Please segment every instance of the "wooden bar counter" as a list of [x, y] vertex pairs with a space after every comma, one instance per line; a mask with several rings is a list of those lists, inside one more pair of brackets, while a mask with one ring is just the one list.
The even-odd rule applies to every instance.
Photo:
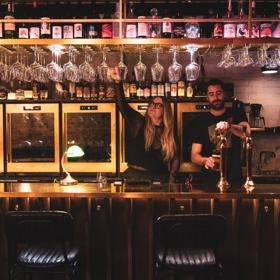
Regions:
[[5, 213], [10, 210], [64, 210], [69, 212], [74, 216], [75, 222], [74, 242], [82, 247], [83, 263], [83, 280], [118, 280], [153, 280], [153, 229], [154, 221], [163, 214], [205, 213], [221, 214], [226, 217], [228, 224], [227, 238], [220, 252], [225, 270], [225, 280], [243, 280], [280, 279], [280, 184], [258, 184], [252, 194], [247, 194], [241, 189], [233, 189], [224, 194], [218, 193], [215, 188], [206, 189], [200, 188], [188, 193], [184, 185], [160, 186], [133, 186], [127, 187], [108, 185], [101, 189], [93, 183], [85, 183], [69, 187], [62, 187], [54, 183], [0, 183], [0, 280], [8, 280], [8, 268], [7, 245], [4, 227]]

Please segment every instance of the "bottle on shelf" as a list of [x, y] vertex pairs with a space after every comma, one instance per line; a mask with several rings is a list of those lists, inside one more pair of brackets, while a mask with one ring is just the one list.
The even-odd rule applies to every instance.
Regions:
[[[52, 39], [62, 39], [63, 35], [63, 27], [61, 23], [55, 22], [54, 22], [51, 26]], [[60, 18], [57, 12], [56, 14], [55, 12], [54, 17], [58, 19]]]
[[[185, 35], [185, 27], [183, 23], [181, 22], [175, 22], [174, 24], [173, 33], [173, 37], [176, 38], [183, 38]], [[177, 20], [178, 19], [182, 18], [180, 11], [179, 9], [176, 15]]]
[[165, 85], [161, 80], [157, 85], [157, 94], [158, 96], [163, 97], [165, 96]]
[[[150, 33], [150, 37], [153, 38], [161, 38], [161, 23], [150, 23], [149, 25]], [[151, 19], [157, 19], [159, 18], [158, 14], [158, 10], [156, 8], [152, 8], [150, 11], [150, 15]]]
[[[41, 24], [40, 35], [41, 33], [41, 38], [46, 39], [51, 38], [51, 24], [52, 23], [43, 21]], [[41, 20], [49, 20], [51, 18], [47, 17], [42, 17]]]
[[[21, 39], [28, 39], [29, 37], [29, 31], [28, 24], [24, 22], [22, 22], [18, 24], [18, 38]], [[26, 4], [24, 4], [24, 9], [22, 10], [26, 11], [27, 9]], [[27, 18], [26, 15], [27, 14], [24, 14], [24, 18]]]
[[[73, 38], [76, 39], [80, 39], [85, 37], [84, 34], [84, 25], [80, 22], [75, 22], [73, 25]], [[75, 19], [75, 17], [72, 18]]]
[[[120, 30], [119, 26], [120, 28], [119, 22], [113, 22], [112, 27], [113, 30], [112, 31], [113, 34], [112, 35], [113, 38], [120, 38]], [[112, 16], [113, 19], [119, 19], [120, 17], [120, 6], [118, 2], [116, 4], [116, 8], [115, 12]]]
[[[280, 22], [279, 22], [275, 24], [277, 25], [276, 26], [274, 30], [272, 35], [273, 35], [274, 38], [280, 38]], [[280, 18], [280, 0], [278, 0], [277, 4], [278, 18], [279, 20]]]
[[[91, 23], [87, 23], [85, 29], [85, 37], [89, 39], [92, 39], [100, 37], [100, 26], [99, 24], [94, 22], [89, 22]], [[95, 19], [98, 17], [94, 11], [92, 14], [93, 19]], [[84, 15], [84, 19], [87, 19], [86, 15], [85, 17]]]
[[[260, 36], [260, 27], [259, 23], [255, 22], [252, 22], [251, 29], [251, 38], [259, 38]], [[256, 16], [256, 1], [254, 0], [252, 0], [251, 4], [252, 18], [255, 18]]]
[[[38, 23], [31, 23], [29, 26], [29, 38], [32, 39], [39, 39], [40, 37], [40, 24]], [[32, 2], [31, 17], [33, 19], [34, 19], [38, 18], [39, 12], [38, 8], [37, 3], [38, 2], [34, 1]]]
[[177, 92], [177, 96], [180, 98], [185, 97], [186, 84], [185, 83], [185, 78], [184, 76], [178, 81]]
[[170, 92], [171, 98], [175, 98], [179, 95], [177, 95], [178, 90], [178, 86], [177, 82], [173, 81], [173, 83], [172, 81], [170, 86], [171, 94]]
[[158, 96], [158, 88], [157, 83], [153, 81], [151, 84], [151, 97], [153, 98], [157, 96]]
[[[235, 38], [236, 36], [236, 24], [232, 23], [225, 23], [224, 26], [224, 38]], [[227, 11], [227, 18], [229, 18], [229, 19], [233, 17], [232, 6], [232, 0], [228, 0]]]
[[[101, 38], [112, 38], [113, 34], [113, 29], [112, 22], [106, 22], [101, 24]], [[104, 17], [109, 20], [110, 16], [107, 12], [106, 14], [99, 14], [99, 17], [102, 19]]]
[[98, 99], [98, 93], [96, 87], [96, 83], [92, 83], [91, 85], [90, 98], [91, 99]]
[[[4, 23], [4, 37], [10, 39], [15, 38], [16, 36], [16, 24], [13, 22], [8, 22]], [[7, 6], [7, 13], [4, 18], [6, 20], [11, 20], [15, 19], [14, 12], [14, 1], [12, 0], [13, 1], [8, 1]]]
[[[260, 37], [263, 38], [268, 38], [272, 37], [272, 23], [267, 21], [263, 21], [265, 22], [260, 23]], [[262, 17], [264, 18], [268, 18], [267, 7], [267, 2], [268, 1], [264, 0], [263, 5], [263, 13]]]
[[[144, 22], [138, 22], [137, 35], [138, 38], [148, 38], [149, 36], [149, 27], [148, 23]], [[138, 16], [138, 18], [139, 20], [144, 19], [146, 19], [146, 16]]]
[[[215, 22], [213, 26], [213, 38], [223, 38], [223, 24], [220, 22]], [[216, 3], [215, 14], [215, 18], [217, 19], [222, 17], [221, 10], [221, 5], [220, 0], [217, 0]]]
[[186, 90], [186, 97], [190, 98], [193, 97], [193, 89], [192, 84], [193, 83], [189, 82], [187, 87]]
[[128, 81], [124, 81], [123, 84], [123, 86], [124, 94], [126, 98], [130, 98], [130, 83]]
[[[137, 36], [137, 27], [136, 23], [132, 22], [128, 22], [127, 24], [126, 22], [126, 38], [136, 38]], [[128, 4], [128, 10], [127, 17], [128, 19], [132, 19], [136, 18], [134, 11], [134, 4], [131, 0]]]
[[143, 94], [143, 97], [146, 99], [150, 98], [151, 94], [150, 83], [147, 81], [146, 81]]
[[144, 90], [143, 85], [140, 81], [138, 84], [136, 95], [138, 99], [142, 99], [144, 96]]
[[130, 98], [136, 98], [137, 96], [137, 84], [136, 82], [134, 73], [132, 71], [132, 78], [129, 84], [129, 90]]
[[[162, 37], [165, 38], [171, 38], [172, 36], [173, 30], [173, 26], [171, 22], [165, 21], [167, 22], [162, 22]], [[169, 18], [167, 8], [164, 12], [164, 16], [163, 20], [170, 20], [170, 16]]]
[[[248, 24], [246, 23], [238, 23], [236, 27], [236, 37], [241, 38], [248, 38], [249, 36]], [[239, 0], [238, 3], [238, 13], [239, 19], [243, 19], [245, 15], [243, 3], [243, 0]]]
[[167, 79], [165, 82], [165, 90], [164, 88], [165, 92], [165, 96], [168, 98], [172, 97], [171, 96], [171, 86], [169, 81]]
[[76, 99], [83, 99], [83, 86], [81, 82], [80, 82], [76, 84], [75, 95]]

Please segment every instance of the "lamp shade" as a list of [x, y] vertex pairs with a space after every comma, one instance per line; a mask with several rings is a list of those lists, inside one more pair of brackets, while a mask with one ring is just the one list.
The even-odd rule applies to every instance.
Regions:
[[66, 152], [68, 158], [82, 157], [84, 154], [84, 150], [83, 152], [82, 148], [77, 145], [73, 145], [69, 146]]

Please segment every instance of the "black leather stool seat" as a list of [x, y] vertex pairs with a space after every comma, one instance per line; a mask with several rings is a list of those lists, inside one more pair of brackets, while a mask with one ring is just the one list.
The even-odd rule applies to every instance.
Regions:
[[[46, 247], [44, 246], [32, 246], [21, 250], [17, 258], [18, 264], [25, 266], [36, 267], [55, 267], [64, 265], [66, 263], [61, 246]], [[73, 247], [66, 249], [66, 254], [70, 265], [75, 263], [78, 259], [79, 251], [78, 247]]]
[[[204, 268], [208, 268], [212, 266], [216, 266], [216, 260], [215, 255], [213, 250], [209, 248], [197, 249], [174, 248], [169, 248], [166, 254], [166, 257], [163, 265], [171, 269], [182, 270], [200, 270]], [[160, 261], [163, 261], [163, 255], [159, 256]]]

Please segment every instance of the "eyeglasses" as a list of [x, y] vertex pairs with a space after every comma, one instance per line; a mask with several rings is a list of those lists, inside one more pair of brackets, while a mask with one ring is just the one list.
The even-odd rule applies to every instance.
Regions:
[[152, 108], [158, 109], [163, 108], [163, 104], [158, 102], [151, 102], [150, 104], [149, 102], [149, 107], [154, 107]]
[[207, 92], [207, 95], [211, 96], [211, 97], [215, 95], [218, 96], [222, 95], [224, 92], [222, 91], [218, 91], [214, 92]]

